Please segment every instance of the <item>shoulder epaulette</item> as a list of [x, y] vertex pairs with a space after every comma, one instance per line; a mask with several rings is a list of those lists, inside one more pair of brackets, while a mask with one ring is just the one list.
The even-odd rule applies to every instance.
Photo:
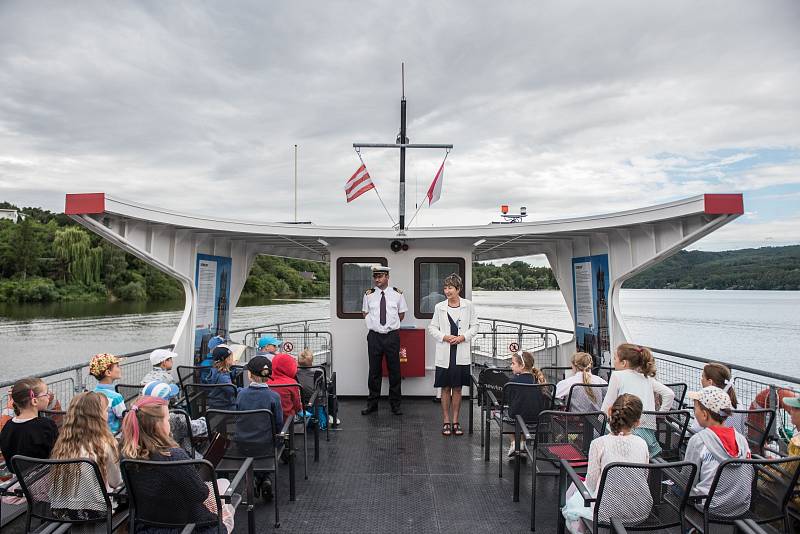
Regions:
[[400, 294], [404, 293], [398, 288], [397, 287], [393, 287], [393, 290], [399, 294]]
[[369, 295], [375, 292], [374, 288], [370, 288], [365, 291], [365, 295]]

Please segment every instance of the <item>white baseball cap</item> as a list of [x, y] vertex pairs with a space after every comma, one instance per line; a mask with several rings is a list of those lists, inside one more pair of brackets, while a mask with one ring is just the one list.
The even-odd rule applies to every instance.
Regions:
[[725, 416], [730, 415], [730, 410], [732, 410], [732, 404], [729, 395], [719, 388], [715, 386], [707, 386], [700, 391], [690, 392], [686, 393], [688, 398], [699, 402], [707, 409], [712, 412]]
[[156, 366], [160, 364], [164, 361], [171, 358], [175, 358], [179, 355], [176, 353], [166, 349], [156, 349], [151, 352], [150, 357], [151, 365]]

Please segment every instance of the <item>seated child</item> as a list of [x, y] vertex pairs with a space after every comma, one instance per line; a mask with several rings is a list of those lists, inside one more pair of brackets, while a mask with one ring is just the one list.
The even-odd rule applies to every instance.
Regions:
[[104, 395], [108, 398], [108, 422], [109, 428], [113, 434], [118, 433], [121, 427], [121, 419], [126, 409], [123, 396], [115, 391], [113, 382], [122, 378], [122, 372], [118, 357], [107, 353], [103, 353], [94, 355], [89, 364], [89, 373], [96, 378], [98, 383], [93, 390]]
[[[109, 415], [109, 399], [101, 392], [84, 392], [74, 396], [68, 407], [64, 421], [51, 455], [52, 459], [64, 459], [87, 458], [93, 460], [98, 466], [107, 491], [111, 492], [123, 485], [118, 463], [117, 443], [109, 428], [107, 419]], [[94, 472], [87, 463], [77, 466], [65, 466], [55, 471], [50, 491], [51, 507], [55, 515], [64, 519], [105, 519], [106, 504], [100, 492], [90, 490], [96, 486]]]
[[313, 352], [309, 349], [305, 349], [298, 355], [298, 368], [295, 376], [296, 380], [301, 386], [301, 400], [304, 407], [307, 405], [317, 386], [317, 374], [322, 372], [318, 369], [309, 369], [313, 364]]
[[571, 390], [573, 391], [573, 399], [572, 403], [576, 404], [571, 411], [594, 411], [599, 410], [602, 399], [598, 398], [601, 394], [597, 392], [595, 388], [583, 388], [585, 394], [580, 396], [580, 400], [584, 402], [574, 402], [579, 400], [576, 396], [578, 389], [572, 386], [576, 384], [592, 384], [603, 385], [608, 383], [599, 376], [592, 374], [593, 359], [590, 354], [583, 352], [577, 352], [572, 355], [571, 364], [573, 375], [557, 382], [555, 396], [560, 399], [566, 400]]
[[[173, 439], [182, 447], [186, 450], [191, 450], [190, 436], [197, 437], [207, 435], [207, 426], [205, 418], [201, 417], [190, 421], [190, 429], [187, 427], [185, 418], [179, 414], [169, 412], [170, 432]], [[175, 384], [171, 384], [155, 381], [146, 384], [142, 389], [141, 396], [151, 396], [163, 399], [168, 403], [168, 407], [178, 394], [179, 390]]]
[[[641, 400], [644, 411], [650, 412], [655, 411], [655, 399], [657, 394], [661, 399], [660, 411], [668, 411], [673, 407], [674, 393], [671, 389], [655, 379], [656, 371], [655, 360], [650, 350], [646, 347], [625, 343], [617, 347], [613, 361], [615, 370], [610, 377], [607, 391], [600, 410], [607, 412], [619, 395], [629, 393], [636, 396]], [[662, 450], [655, 433], [657, 422], [655, 416], [646, 414], [634, 432], [643, 438], [648, 445], [651, 459], [660, 454]]]
[[[296, 384], [297, 362], [292, 355], [282, 353], [277, 353], [272, 360], [272, 376], [268, 382], [271, 386], [279, 385], [292, 384]], [[278, 387], [273, 389], [281, 396], [281, 402], [284, 418], [294, 417], [297, 412], [302, 411], [302, 406], [299, 388], [294, 387]]]
[[213, 350], [218, 346], [225, 343], [223, 336], [214, 336], [207, 342], [207, 353], [203, 359], [199, 364], [200, 367], [206, 367], [209, 369], [201, 371], [200, 376], [202, 383], [208, 383], [214, 363], [213, 354]]
[[[44, 417], [39, 417], [39, 411], [47, 407], [52, 395], [48, 390], [47, 384], [39, 378], [24, 378], [15, 382], [11, 389], [10, 395], [13, 405], [15, 416], [5, 424], [0, 432], [0, 450], [9, 470], [13, 474], [13, 466], [10, 460], [15, 454], [38, 458], [49, 458], [54, 444], [58, 436], [58, 428], [54, 420]], [[10, 500], [17, 502], [15, 498]]]
[[[603, 469], [610, 464], [615, 462], [648, 464], [649, 454], [647, 443], [632, 431], [638, 426], [642, 411], [642, 401], [632, 394], [623, 394], [616, 399], [610, 408], [609, 424], [612, 433], [596, 438], [590, 443], [585, 487], [596, 497]], [[642, 470], [640, 479], [633, 474], [627, 480], [625, 486], [613, 488], [617, 492], [625, 491], [624, 495], [616, 495], [612, 501], [616, 503], [630, 503], [630, 507], [615, 507], [613, 515], [627, 521], [634, 522], [643, 520], [649, 515], [653, 502], [648, 483], [646, 471]], [[580, 493], [572, 484], [567, 493], [567, 500], [562, 510], [570, 532], [580, 532], [580, 518], [593, 519], [593, 506], [586, 507]], [[599, 519], [609, 521], [609, 511], [600, 511]]]
[[[730, 369], [722, 363], [711, 362], [704, 366], [701, 376], [701, 387], [715, 386], [727, 393], [731, 400], [731, 405], [732, 409], [737, 409], [738, 405], [738, 400], [733, 385], [732, 375]], [[738, 432], [744, 435], [747, 430], [745, 413], [733, 413], [725, 419], [724, 425], [735, 428]], [[703, 429], [695, 419], [690, 427], [693, 433], [699, 432]]]
[[156, 349], [150, 353], [150, 361], [153, 369], [146, 374], [139, 383], [143, 386], [150, 382], [161, 382], [169, 384], [174, 384], [175, 380], [171, 372], [173, 368], [173, 358], [177, 357], [177, 353], [164, 349]]
[[[212, 354], [214, 362], [208, 381], [209, 384], [226, 384], [233, 385], [233, 381], [240, 371], [240, 368], [233, 369], [233, 353], [226, 345], [219, 345], [213, 349]], [[208, 394], [208, 408], [220, 410], [236, 410], [236, 397], [240, 388], [234, 386], [235, 390], [231, 388], [219, 388], [212, 391]]]
[[[273, 372], [272, 364], [266, 356], [256, 356], [247, 362], [246, 367], [250, 384], [239, 392], [237, 399], [238, 410], [242, 411], [266, 409], [272, 411], [275, 421], [275, 432], [280, 432], [284, 422], [284, 416], [281, 406], [281, 398], [279, 394], [269, 388], [267, 382]], [[258, 452], [254, 455], [259, 455], [268, 448], [273, 447], [272, 440], [272, 429], [258, 427], [258, 425], [253, 425], [247, 428], [237, 428], [234, 441], [239, 448], [255, 448]], [[263, 499], [267, 501], [272, 500], [272, 487], [269, 478], [262, 478], [256, 480], [256, 486]]]
[[[132, 408], [125, 417], [123, 424], [122, 454], [125, 458], [168, 462], [190, 459], [186, 452], [175, 443], [169, 434], [168, 405], [164, 399], [153, 396], [142, 396], [134, 403]], [[218, 517], [211, 487], [211, 482], [203, 482], [196, 469], [191, 466], [184, 466], [180, 468], [154, 469], [142, 470], [136, 477], [146, 477], [146, 480], [137, 479], [136, 487], [146, 493], [146, 497], [157, 503], [166, 494], [179, 499], [192, 507], [191, 519], [199, 523], [216, 521]], [[229, 534], [234, 528], [233, 510], [230, 504], [223, 504], [221, 511], [221, 520]], [[154, 528], [137, 529], [137, 534], [147, 534], [152, 533], [169, 534], [172, 529]], [[162, 510], [164, 523], [176, 522], [176, 518], [171, 516], [170, 508], [153, 506]], [[229, 480], [217, 479], [216, 484], [220, 494], [224, 493], [229, 486]], [[216, 528], [203, 528], [200, 532], [217, 532]], [[174, 534], [179, 534], [182, 529], [174, 529]]]
[[[508, 415], [504, 420], [506, 424], [514, 425], [516, 415], [521, 415], [524, 421], [529, 422], [537, 421], [539, 413], [547, 408], [551, 402], [543, 393], [541, 389], [533, 389], [533, 396], [527, 395], [513, 395], [512, 399], [507, 399], [508, 409]], [[535, 367], [533, 354], [529, 352], [517, 352], [512, 354], [511, 363], [511, 369], [514, 376], [507, 382], [525, 384], [543, 384], [547, 382], [543, 373]], [[510, 437], [511, 444], [509, 449], [508, 456], [513, 457], [515, 453], [515, 437]], [[520, 451], [526, 455], [526, 449], [523, 444]], [[504, 390], [509, 393], [509, 388]]]
[[[697, 392], [687, 392], [687, 397], [693, 400], [695, 418], [703, 429], [691, 437], [687, 445], [684, 460], [696, 463], [698, 467], [691, 495], [706, 495], [720, 465], [725, 460], [750, 458], [750, 451], [746, 438], [733, 428], [724, 426], [724, 422], [730, 413], [731, 407], [730, 397], [722, 389], [710, 385]], [[751, 466], [743, 465], [732, 469], [740, 470], [741, 474], [729, 471], [732, 476], [726, 478], [727, 483], [718, 485], [714, 498], [709, 508], [712, 513], [718, 511], [727, 516], [739, 515], [749, 509], [753, 472]]]

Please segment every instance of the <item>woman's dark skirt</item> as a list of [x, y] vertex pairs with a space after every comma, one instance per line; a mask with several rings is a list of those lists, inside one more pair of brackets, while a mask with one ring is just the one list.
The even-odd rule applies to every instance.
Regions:
[[456, 356], [457, 346], [451, 346], [449, 367], [445, 368], [436, 366], [434, 387], [456, 387], [469, 386], [470, 382], [470, 365], [456, 365]]

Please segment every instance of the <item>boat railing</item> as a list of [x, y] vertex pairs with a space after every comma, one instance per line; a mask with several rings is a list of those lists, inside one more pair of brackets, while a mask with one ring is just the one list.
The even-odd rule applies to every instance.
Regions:
[[488, 318], [478, 318], [478, 333], [471, 339], [471, 349], [473, 362], [484, 365], [507, 366], [511, 353], [519, 351], [528, 351], [536, 354], [536, 366], [543, 367], [557, 365], [558, 347], [560, 343], [559, 334], [567, 334], [572, 335], [572, 331], [527, 323]]
[[[54, 400], [58, 401], [64, 410], [74, 395], [83, 391], [94, 389], [97, 383], [96, 379], [89, 373], [88, 362], [86, 362], [27, 376], [39, 377], [48, 384], [48, 388], [54, 395]], [[138, 384], [145, 374], [151, 370], [149, 355], [154, 349], [173, 349], [174, 345], [163, 345], [117, 355], [121, 360], [122, 374], [122, 383]], [[0, 409], [5, 409], [9, 404], [10, 389], [17, 380], [0, 381]]]

